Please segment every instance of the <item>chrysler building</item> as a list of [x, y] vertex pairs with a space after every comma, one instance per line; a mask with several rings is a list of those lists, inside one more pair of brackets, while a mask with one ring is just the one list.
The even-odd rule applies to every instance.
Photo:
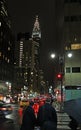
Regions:
[[34, 40], [38, 42], [40, 41], [41, 37], [41, 32], [39, 23], [38, 16], [36, 16], [36, 18], [33, 29], [32, 34], [33, 41]]

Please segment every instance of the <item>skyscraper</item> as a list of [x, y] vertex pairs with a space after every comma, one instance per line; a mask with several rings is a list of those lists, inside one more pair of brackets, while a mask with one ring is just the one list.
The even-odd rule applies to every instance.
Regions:
[[0, 82], [10, 82], [12, 85], [13, 81], [13, 75], [14, 59], [14, 39], [12, 33], [11, 26], [11, 22], [9, 16], [7, 5], [6, 0], [1, 0], [0, 3], [0, 31], [1, 29], [0, 36]]
[[[81, 75], [81, 64], [80, 60], [81, 50], [81, 34], [80, 36], [81, 32], [81, 1], [79, 0], [64, 0], [64, 31], [63, 35], [64, 39], [65, 52], [64, 54], [65, 56], [65, 82], [64, 80], [65, 85], [81, 85], [80, 79]], [[69, 58], [67, 55], [68, 55], [68, 53], [72, 54], [72, 57]]]
[[16, 60], [15, 69], [15, 74], [14, 83], [16, 83], [15, 86], [16, 84], [16, 89], [20, 91], [21, 91], [22, 88], [24, 91], [24, 86], [26, 86], [28, 90], [28, 91], [35, 90], [33, 91], [38, 91], [39, 87], [40, 78], [39, 74], [40, 70], [40, 55], [39, 57], [40, 43], [41, 33], [38, 20], [38, 16], [36, 16], [36, 21], [35, 19], [34, 27], [32, 32], [32, 36], [31, 37], [29, 33], [19, 33], [18, 36], [17, 41], [15, 45], [15, 62]]
[[32, 38], [35, 42], [36, 40], [35, 49], [35, 58], [37, 59], [35, 59], [38, 66], [39, 68], [40, 60], [40, 53], [41, 39], [41, 31], [38, 17], [37, 15], [36, 17], [33, 29], [32, 34]]
[[38, 43], [41, 38], [41, 29], [40, 28], [38, 16], [36, 16], [36, 17], [33, 29], [32, 34], [32, 39], [33, 37], [34, 41], [38, 41]]
[[71, 44], [77, 43], [81, 43], [81, 34], [80, 36], [81, 32], [81, 4], [80, 0], [64, 0], [64, 44], [65, 46], [69, 46]]

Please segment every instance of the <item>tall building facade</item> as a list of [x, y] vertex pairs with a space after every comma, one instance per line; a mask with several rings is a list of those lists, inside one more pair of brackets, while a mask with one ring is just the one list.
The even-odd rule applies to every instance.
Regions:
[[15, 64], [16, 62], [15, 66], [14, 81], [15, 85], [14, 85], [16, 89], [17, 90], [21, 91], [23, 89], [24, 91], [24, 85], [26, 89], [30, 92], [30, 91], [34, 91], [35, 92], [40, 91], [40, 83], [42, 79], [40, 77], [40, 55], [39, 57], [40, 53], [40, 45], [41, 33], [39, 25], [38, 16], [36, 16], [36, 18], [33, 29], [32, 33], [32, 37], [29, 33], [20, 33], [18, 34], [17, 43], [15, 45]]
[[[81, 85], [80, 79], [81, 75], [81, 64], [80, 60], [81, 50], [81, 35], [80, 37], [81, 31], [81, 1], [79, 0], [64, 0], [64, 31], [63, 35], [64, 41], [63, 41], [65, 49], [64, 56], [65, 54], [65, 69], [64, 82], [65, 86], [68, 85]], [[67, 55], [68, 53], [72, 53], [72, 57], [69, 58]]]
[[64, 42], [65, 46], [68, 46], [74, 43], [81, 43], [81, 35], [80, 37], [81, 31], [81, 4], [80, 0], [64, 0], [64, 35], [63, 33], [64, 37]]
[[1, 29], [0, 36], [0, 83], [2, 82], [6, 83], [4, 82], [7, 82], [11, 84], [13, 83], [13, 77], [14, 61], [14, 38], [12, 34], [11, 27], [11, 22], [9, 18], [9, 15], [7, 5], [6, 0], [1, 0], [0, 3], [0, 31]]
[[41, 36], [41, 32], [39, 22], [38, 16], [36, 16], [36, 17], [33, 29], [32, 34], [32, 38], [35, 40], [33, 41], [37, 41], [40, 42]]
[[[61, 48], [62, 50], [63, 60], [64, 60], [63, 64], [64, 70], [64, 74], [63, 79], [64, 77], [63, 83], [65, 86], [68, 85], [80, 85], [81, 68], [81, 64], [80, 60], [81, 50], [80, 45], [81, 47], [81, 35], [80, 37], [81, 31], [81, 1], [79, 0], [61, 0], [60, 2], [60, 6], [59, 4], [59, 0], [57, 0], [57, 7], [56, 11], [57, 9], [56, 15], [57, 13], [57, 19], [58, 17], [57, 21], [58, 27], [57, 31], [59, 32], [58, 30], [60, 29], [60, 33], [61, 31], [62, 33], [57, 34], [61, 36], [58, 37], [61, 37], [60, 41], [62, 44]], [[68, 52], [69, 53], [72, 53], [73, 56], [71, 58], [67, 57]], [[60, 8], [60, 13], [58, 10], [59, 6]]]
[[35, 50], [35, 54], [36, 60], [35, 58], [36, 62], [37, 67], [39, 67], [40, 61], [40, 48], [41, 44], [40, 46], [41, 42], [41, 32], [39, 22], [38, 16], [36, 16], [36, 17], [33, 29], [32, 34], [32, 38], [35, 42], [36, 40]]
[[66, 47], [65, 50], [66, 48], [65, 53], [65, 74], [64, 85], [67, 86], [81, 86], [81, 59], [80, 61], [81, 57], [81, 44], [71, 44], [70, 49], [69, 51], [69, 48]]

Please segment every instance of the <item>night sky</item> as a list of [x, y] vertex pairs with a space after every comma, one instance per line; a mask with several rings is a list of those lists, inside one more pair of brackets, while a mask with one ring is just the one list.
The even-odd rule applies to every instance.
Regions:
[[58, 50], [58, 46], [59, 46], [56, 42], [58, 38], [56, 34], [56, 29], [57, 31], [56, 24], [56, 11], [55, 13], [56, 7], [55, 0], [7, 0], [8, 4], [9, 16], [10, 14], [12, 25], [12, 30], [15, 35], [15, 36], [20, 32], [28, 32], [32, 33], [32, 31], [35, 20], [36, 15], [40, 16], [39, 17], [40, 26], [41, 30], [41, 36], [42, 34], [41, 41], [41, 67], [44, 71], [46, 81], [47, 80], [52, 81], [53, 79], [53, 72], [54, 74], [53, 67], [53, 62], [50, 58], [50, 54], [51, 52], [55, 52], [55, 50]]

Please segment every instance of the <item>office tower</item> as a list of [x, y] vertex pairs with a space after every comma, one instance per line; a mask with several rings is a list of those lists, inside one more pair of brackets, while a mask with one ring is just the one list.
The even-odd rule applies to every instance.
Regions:
[[[81, 1], [79, 0], [64, 0], [64, 36], [63, 34], [64, 39], [65, 53], [64, 52], [65, 58], [65, 80], [64, 82], [66, 87], [66, 85], [70, 86], [75, 85], [73, 86], [77, 85], [81, 85], [80, 76], [81, 78], [81, 64], [80, 60], [81, 50], [81, 34], [80, 36], [81, 32]], [[71, 57], [68, 57], [68, 53], [69, 55]]]
[[37, 66], [35, 67], [39, 67], [40, 63], [40, 53], [41, 39], [41, 31], [38, 17], [37, 15], [35, 21], [33, 28], [32, 34], [32, 38], [35, 42], [36, 40], [35, 49], [35, 56], [36, 64]]
[[11, 23], [8, 11], [6, 0], [1, 0], [0, 3], [0, 8], [1, 6], [0, 11], [0, 31], [1, 29], [0, 36], [0, 84], [1, 82], [4, 83], [3, 87], [5, 86], [5, 82], [7, 82], [11, 84], [13, 83], [13, 73], [14, 57], [14, 39], [12, 33], [11, 27]]
[[81, 43], [81, 35], [80, 37], [81, 31], [81, 4], [80, 0], [64, 0], [64, 44], [65, 46], [69, 46], [70, 44], [77, 43]]
[[17, 91], [21, 92], [21, 90], [28, 92], [37, 90], [38, 86], [38, 76], [39, 72], [38, 74], [39, 69], [38, 58], [37, 48], [38, 43], [32, 39], [29, 33], [20, 33], [16, 36], [18, 36], [17, 41], [15, 45], [15, 66], [14, 81], [16, 88]]

